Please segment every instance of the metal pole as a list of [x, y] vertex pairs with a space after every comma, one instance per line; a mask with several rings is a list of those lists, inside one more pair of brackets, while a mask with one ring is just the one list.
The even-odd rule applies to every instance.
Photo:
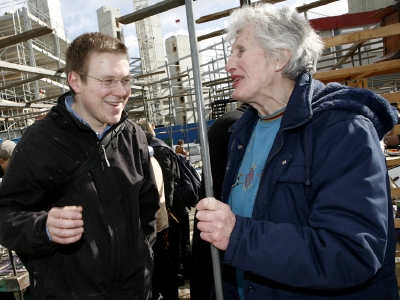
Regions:
[[[195, 93], [198, 113], [199, 131], [201, 150], [201, 155], [203, 164], [202, 171], [204, 175], [206, 197], [207, 196], [213, 197], [213, 191], [211, 169], [211, 165], [209, 155], [207, 129], [205, 117], [205, 111], [202, 90], [202, 85], [201, 78], [199, 57], [198, 53], [197, 36], [195, 29], [195, 25], [193, 13], [193, 0], [185, 0], [185, 4], [189, 36], [193, 71]], [[217, 300], [223, 300], [223, 293], [221, 275], [221, 269], [218, 249], [211, 245], [211, 252], [216, 296]]]
[[[172, 97], [173, 93], [171, 85], [171, 80], [168, 81], [169, 87], [169, 92], [171, 97], [167, 98], [169, 99], [169, 134], [171, 146], [171, 149], [174, 143], [173, 142], [172, 131], [171, 116], [173, 113], [174, 126], [175, 124], [175, 109], [173, 106], [173, 99]], [[169, 66], [168, 65], [166, 61], [165, 60], [165, 65], [166, 69], [167, 77], [170, 78]]]

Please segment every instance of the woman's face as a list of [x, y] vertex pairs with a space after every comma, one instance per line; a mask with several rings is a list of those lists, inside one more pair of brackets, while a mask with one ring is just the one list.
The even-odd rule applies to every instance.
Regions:
[[264, 51], [256, 42], [253, 37], [253, 28], [245, 27], [241, 32], [240, 36], [236, 38], [232, 46], [231, 55], [225, 67], [225, 70], [230, 73], [233, 82], [231, 87], [235, 90], [232, 94], [232, 98], [239, 101], [252, 104], [256, 102], [260, 104], [264, 102], [269, 93], [273, 83], [277, 78], [277, 74], [276, 69], [277, 65], [273, 59], [267, 62], [267, 57]]

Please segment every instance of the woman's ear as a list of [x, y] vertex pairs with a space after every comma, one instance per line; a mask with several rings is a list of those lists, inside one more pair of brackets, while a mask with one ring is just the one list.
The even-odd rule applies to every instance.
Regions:
[[291, 52], [289, 50], [283, 49], [282, 49], [278, 58], [278, 62], [281, 70], [287, 65], [289, 61], [291, 56]]
[[68, 77], [67, 78], [70, 86], [74, 91], [77, 94], [81, 93], [80, 92], [80, 87], [82, 83], [81, 79], [80, 78], [79, 74], [73, 71], [72, 71], [68, 73]]

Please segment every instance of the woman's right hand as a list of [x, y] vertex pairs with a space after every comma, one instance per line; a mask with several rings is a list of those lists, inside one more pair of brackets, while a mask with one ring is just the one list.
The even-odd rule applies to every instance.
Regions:
[[[229, 243], [229, 239], [236, 222], [236, 217], [233, 213], [228, 205], [211, 197], [208, 197], [201, 200], [196, 206], [197, 212], [196, 217], [199, 221], [197, 227], [201, 232], [200, 237], [204, 240], [212, 244], [217, 248], [225, 251], [227, 248]], [[214, 205], [210, 201], [215, 201]]]

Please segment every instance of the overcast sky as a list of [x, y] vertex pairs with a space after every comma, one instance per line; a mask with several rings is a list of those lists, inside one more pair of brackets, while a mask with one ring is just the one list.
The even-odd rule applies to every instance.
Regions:
[[[72, 40], [77, 36], [85, 32], [98, 31], [97, 15], [96, 10], [103, 6], [109, 6], [119, 8], [122, 16], [134, 12], [134, 7], [133, 0], [60, 0], [62, 9], [65, 28], [68, 34], [68, 38]], [[188, 35], [185, 6], [182, 6], [163, 13], [159, 14], [161, 22], [162, 32], [164, 40], [173, 35]], [[194, 20], [196, 20], [203, 16], [239, 6], [240, 0], [199, 0], [193, 2]], [[316, 18], [326, 16], [331, 16], [344, 14], [348, 12], [347, 0], [340, 0], [316, 9], [308, 13], [308, 18]], [[123, 25], [125, 42], [128, 47], [132, 57], [139, 57], [136, 30], [134, 24]], [[196, 24], [196, 32], [198, 36], [221, 29], [225, 28], [226, 22], [229, 18], [223, 18], [218, 20], [201, 24]], [[317, 0], [288, 0], [275, 5], [280, 6], [284, 5], [297, 7]], [[208, 39], [200, 44], [200, 50], [207, 45], [213, 43], [213, 39]], [[148, 0], [149, 6], [161, 1], [159, 0]], [[220, 41], [221, 37], [215, 39]], [[179, 24], [175, 21], [179, 19]]]

